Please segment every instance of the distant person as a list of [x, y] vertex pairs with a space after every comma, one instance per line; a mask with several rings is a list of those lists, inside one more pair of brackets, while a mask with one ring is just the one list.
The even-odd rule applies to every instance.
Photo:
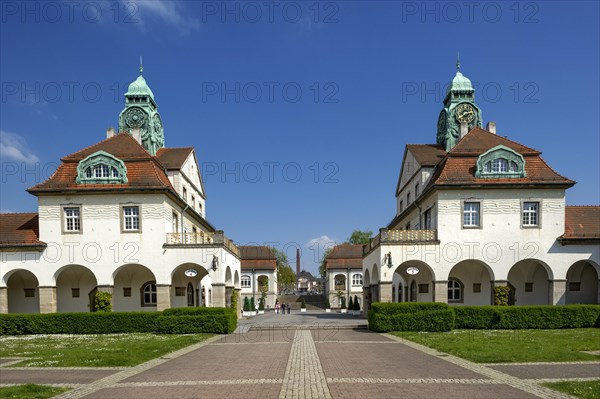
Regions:
[[285, 308], [286, 306], [284, 302], [281, 306], [282, 314], [285, 314]]

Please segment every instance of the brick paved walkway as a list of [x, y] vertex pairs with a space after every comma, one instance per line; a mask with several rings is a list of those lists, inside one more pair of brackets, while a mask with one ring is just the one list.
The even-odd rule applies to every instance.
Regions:
[[542, 382], [560, 380], [579, 380], [600, 379], [600, 362], [540, 363], [516, 364], [476, 364], [390, 335], [373, 333], [365, 329], [331, 328], [293, 329], [289, 326], [284, 329], [271, 328], [215, 337], [137, 366], [123, 369], [40, 369], [6, 368], [12, 362], [0, 361], [0, 386], [31, 382], [74, 387], [71, 391], [57, 397], [64, 399], [87, 398], [143, 398], [147, 399], [184, 398], [355, 398], [453, 398], [462, 399], [498, 397], [509, 398], [570, 398], [565, 395], [540, 386]]

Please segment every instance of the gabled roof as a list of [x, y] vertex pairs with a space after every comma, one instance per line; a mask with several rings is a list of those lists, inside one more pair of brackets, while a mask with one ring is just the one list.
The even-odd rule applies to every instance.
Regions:
[[418, 163], [422, 166], [434, 166], [438, 164], [443, 158], [447, 154], [444, 148], [439, 145], [435, 144], [407, 144], [407, 149], [415, 158]]
[[559, 239], [563, 244], [573, 242], [589, 241], [591, 243], [596, 243], [600, 242], [600, 206], [565, 206], [565, 232]]
[[447, 154], [444, 148], [436, 144], [407, 144], [405, 148], [403, 160], [397, 183], [396, 192], [396, 196], [404, 188], [399, 184], [401, 184], [404, 173], [405, 160], [409, 152], [412, 154], [419, 166], [414, 168], [413, 174], [417, 172], [420, 167], [435, 167], [444, 157]]
[[254, 269], [269, 269], [276, 270], [276, 257], [270, 247], [266, 246], [239, 246], [241, 263], [241, 269], [249, 270]]
[[193, 147], [184, 147], [180, 148], [160, 148], [156, 154], [156, 158], [168, 169], [174, 169], [179, 170], [183, 165], [188, 158], [190, 154], [194, 149]]
[[351, 268], [358, 268], [362, 269], [362, 258], [363, 254], [362, 245], [342, 244], [334, 247], [325, 259], [325, 263], [326, 269]]
[[[126, 133], [121, 133], [63, 158], [61, 164], [49, 179], [27, 190], [34, 195], [45, 192], [76, 191], [80, 192], [126, 190], [167, 190], [176, 194], [164, 170], [164, 166], [160, 163], [158, 159], [149, 153], [130, 135]], [[97, 151], [104, 151], [123, 161], [127, 169], [127, 183], [117, 184], [80, 184], [76, 183], [78, 162]]]
[[7, 213], [5, 214], [0, 214], [0, 247], [24, 247], [45, 246], [46, 244], [39, 240], [39, 221], [37, 213]]

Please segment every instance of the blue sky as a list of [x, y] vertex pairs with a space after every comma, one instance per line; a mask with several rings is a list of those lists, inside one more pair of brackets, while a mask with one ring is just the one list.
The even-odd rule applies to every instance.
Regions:
[[288, 250], [292, 259], [297, 245], [303, 249], [302, 267], [314, 272], [326, 242], [343, 242], [355, 228], [377, 230], [391, 220], [395, 212], [394, 192], [405, 143], [433, 143], [444, 89], [455, 73], [456, 54], [460, 51], [461, 71], [476, 84], [476, 102], [482, 110], [484, 122], [495, 120], [498, 133], [542, 151], [544, 159], [557, 171], [579, 183], [567, 193], [567, 204], [599, 204], [600, 62], [599, 3], [590, 1], [488, 2], [339, 1], [257, 2], [216, 1], [180, 2], [154, 1], [38, 2], [5, 1], [1, 3], [0, 52], [1, 107], [0, 112], [2, 184], [0, 209], [4, 212], [35, 211], [37, 199], [23, 191], [52, 174], [60, 157], [104, 139], [106, 127], [117, 125], [127, 85], [137, 77], [140, 54], [144, 59], [144, 76], [154, 92], [165, 127], [166, 146], [195, 146], [204, 172], [208, 220], [240, 244], [267, 243]]

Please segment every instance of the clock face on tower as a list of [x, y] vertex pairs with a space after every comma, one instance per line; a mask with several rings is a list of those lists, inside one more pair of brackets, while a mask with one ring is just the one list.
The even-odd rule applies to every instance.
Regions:
[[472, 105], [468, 103], [461, 103], [456, 107], [455, 112], [455, 116], [456, 120], [460, 123], [464, 123], [471, 124], [475, 119], [476, 113], [476, 109]]

